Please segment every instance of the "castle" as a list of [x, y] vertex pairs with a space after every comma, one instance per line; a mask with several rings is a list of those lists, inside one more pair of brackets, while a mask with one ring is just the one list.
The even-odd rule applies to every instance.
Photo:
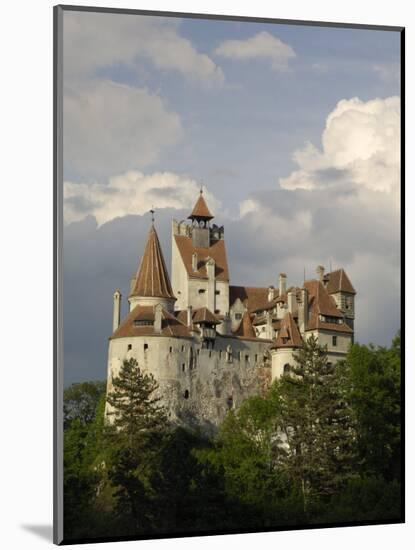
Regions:
[[[112, 377], [117, 376], [124, 359], [135, 357], [141, 369], [153, 374], [159, 385], [158, 391], [172, 421], [212, 433], [230, 408], [237, 408], [245, 398], [265, 391], [271, 381], [289, 370], [293, 362], [293, 355], [310, 335], [314, 335], [321, 345], [327, 345], [328, 361], [334, 363], [345, 356], [354, 335], [354, 298], [356, 293], [345, 271], [340, 269], [327, 273], [319, 265], [316, 279], [304, 281], [303, 287], [287, 286], [286, 274], [280, 272], [277, 289], [272, 286], [264, 288], [231, 285], [223, 228], [212, 223], [212, 216], [201, 191], [188, 221], [172, 222], [172, 276], [170, 280], [153, 220], [137, 274], [132, 278], [129, 297], [129, 313], [120, 323], [121, 293], [116, 289], [113, 298], [113, 332], [109, 340], [107, 392], [112, 390]], [[108, 403], [106, 413], [111, 410]]]

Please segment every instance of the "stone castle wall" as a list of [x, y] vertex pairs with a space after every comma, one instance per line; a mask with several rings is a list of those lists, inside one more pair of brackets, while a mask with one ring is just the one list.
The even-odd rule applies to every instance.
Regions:
[[[124, 359], [135, 358], [143, 372], [152, 373], [159, 385], [158, 393], [171, 421], [193, 428], [200, 428], [206, 433], [213, 434], [229, 409], [239, 407], [243, 400], [253, 395], [262, 394], [271, 381], [271, 367], [267, 351], [269, 343], [217, 336], [214, 349], [203, 348], [196, 340], [152, 336], [147, 337], [120, 338], [109, 341], [108, 386], [107, 391], [111, 391], [111, 378], [117, 376]], [[106, 413], [111, 409], [108, 404]]]

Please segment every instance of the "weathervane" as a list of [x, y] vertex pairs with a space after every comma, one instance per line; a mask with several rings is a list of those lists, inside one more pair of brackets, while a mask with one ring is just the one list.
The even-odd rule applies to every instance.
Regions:
[[151, 216], [151, 220], [153, 225], [155, 220], [154, 215], [155, 211], [153, 205], [150, 210]]

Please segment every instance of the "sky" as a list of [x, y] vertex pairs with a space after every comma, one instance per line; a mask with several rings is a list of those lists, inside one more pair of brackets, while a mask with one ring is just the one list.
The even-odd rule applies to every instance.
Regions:
[[316, 265], [344, 267], [357, 291], [355, 337], [360, 342], [388, 345], [400, 326], [400, 36], [397, 32], [266, 23], [173, 18], [64, 11], [64, 363], [65, 383], [106, 377], [108, 338], [111, 332], [113, 291], [120, 287], [125, 315], [130, 277], [136, 272], [150, 225], [149, 208], [156, 209], [156, 225], [166, 261], [170, 265], [171, 219], [186, 219], [203, 184], [205, 197], [218, 225], [224, 225], [231, 283], [252, 286], [277, 285], [278, 272], [285, 271], [289, 285], [301, 285], [304, 275], [314, 278]]

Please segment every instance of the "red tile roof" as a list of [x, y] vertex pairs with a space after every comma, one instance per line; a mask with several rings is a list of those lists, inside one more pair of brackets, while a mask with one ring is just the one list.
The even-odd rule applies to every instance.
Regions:
[[198, 324], [204, 323], [213, 324], [220, 324], [221, 321], [207, 308], [203, 307], [196, 310], [195, 311], [193, 315], [193, 323]]
[[[207, 279], [206, 263], [209, 257], [215, 261], [215, 275], [217, 280], [222, 281], [229, 281], [229, 272], [225, 245], [224, 240], [213, 241], [210, 247], [194, 247], [192, 241], [191, 237], [175, 235], [174, 238], [186, 269], [189, 277], [200, 278]], [[197, 271], [193, 271], [192, 264], [192, 254], [197, 253], [198, 267]]]
[[120, 325], [114, 332], [110, 338], [113, 339], [126, 337], [145, 336], [187, 337], [191, 337], [188, 327], [173, 315], [166, 310], [162, 308], [162, 328], [161, 333], [155, 332], [153, 324], [149, 325], [136, 325], [134, 321], [154, 322], [154, 306], [143, 306], [137, 305], [127, 316]]
[[338, 323], [326, 322], [322, 321], [319, 317], [320, 315], [338, 318], [340, 321], [344, 317], [338, 309], [334, 300], [322, 283], [318, 279], [304, 282], [304, 285], [308, 292], [309, 317], [307, 325], [307, 330], [324, 329], [331, 331], [334, 331], [348, 333], [353, 333], [352, 329], [342, 321]]
[[[243, 304], [250, 312], [263, 309], [266, 309], [269, 304], [268, 299], [268, 288], [235, 286], [229, 285], [229, 302], [231, 307], [238, 298], [239, 298]], [[278, 291], [274, 291], [275, 295]]]
[[169, 298], [174, 298], [173, 293], [157, 233], [153, 225], [152, 225], [149, 232], [142, 259], [139, 267], [137, 276], [134, 287], [130, 296], [160, 297]]
[[252, 324], [251, 318], [249, 313], [245, 312], [237, 330], [233, 333], [237, 336], [244, 338], [256, 338], [256, 334]]
[[209, 220], [213, 218], [214, 217], [210, 212], [208, 208], [205, 200], [203, 196], [202, 192], [201, 192], [197, 201], [194, 207], [190, 216], [187, 217], [190, 219], [198, 218], [202, 218], [205, 220]]
[[327, 290], [329, 294], [331, 294], [343, 291], [352, 294], [357, 294], [349, 279], [344, 269], [339, 269], [325, 275], [328, 277]]
[[278, 336], [275, 342], [271, 347], [271, 349], [286, 348], [296, 348], [302, 346], [302, 339], [300, 333], [292, 315], [290, 312], [287, 312], [282, 321]]

